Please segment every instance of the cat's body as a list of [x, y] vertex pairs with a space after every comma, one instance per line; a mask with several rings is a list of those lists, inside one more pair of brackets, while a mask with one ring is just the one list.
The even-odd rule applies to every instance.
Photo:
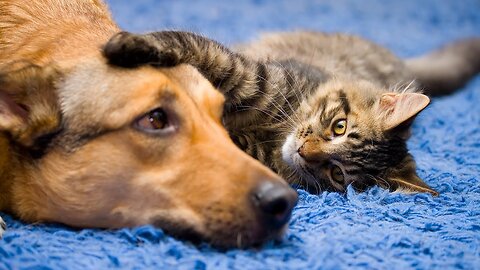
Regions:
[[[134, 66], [144, 64], [167, 66], [183, 63], [194, 65], [225, 94], [227, 99], [224, 121], [234, 141], [245, 151], [273, 169], [292, 184], [300, 184], [312, 191], [334, 190], [343, 191], [349, 183], [360, 189], [376, 184], [395, 190], [423, 191], [435, 194], [415, 173], [415, 162], [405, 146], [411, 123], [415, 116], [429, 104], [428, 97], [418, 93], [417, 78], [421, 84], [428, 86], [442, 86], [435, 95], [450, 92], [480, 70], [480, 40], [470, 40], [449, 47], [432, 55], [409, 61], [401, 60], [382, 47], [355, 36], [306, 32], [271, 34], [256, 42], [238, 47], [239, 53], [235, 53], [215, 42], [190, 33], [178, 32], [159, 32], [145, 35], [118, 34], [106, 46], [105, 53], [112, 63], [124, 66]], [[438, 70], [443, 77], [428, 71], [433, 66], [446, 63], [457, 70], [446, 74], [444, 69]]]
[[[268, 34], [253, 43], [237, 46], [234, 50], [244, 55], [259, 62], [263, 62], [280, 67], [279, 71], [286, 72], [282, 77], [288, 78], [293, 71], [300, 72], [291, 78], [286, 87], [282, 87], [286, 92], [278, 91], [277, 96], [271, 100], [269, 105], [263, 106], [263, 110], [255, 123], [249, 123], [242, 127], [233, 122], [239, 117], [230, 117], [231, 113], [226, 113], [226, 119], [233, 118], [226, 121], [227, 129], [231, 131], [234, 139], [240, 147], [250, 154], [277, 171], [291, 183], [296, 183], [297, 175], [292, 174], [291, 164], [296, 162], [288, 157], [295, 153], [299, 148], [292, 145], [292, 139], [286, 144], [288, 136], [291, 132], [291, 123], [300, 124], [307, 112], [299, 113], [299, 106], [307, 107], [308, 101], [315, 95], [328, 93], [328, 88], [336, 84], [341, 88], [343, 83], [367, 81], [386, 89], [405, 86], [412, 82], [412, 76], [402, 61], [383, 48], [377, 45], [355, 36], [338, 34], [328, 34], [308, 32], [294, 32], [279, 34]], [[328, 189], [330, 185], [324, 185], [320, 182], [306, 181], [300, 181], [308, 190]], [[276, 115], [268, 120], [264, 115], [268, 113]], [[279, 125], [272, 125], [277, 119], [282, 119]], [[297, 80], [304, 81], [300, 83], [300, 87], [295, 86]], [[323, 115], [329, 110], [327, 105]], [[363, 152], [365, 148], [355, 149]], [[301, 106], [299, 100], [305, 102]], [[298, 137], [306, 137], [299, 133]], [[352, 155], [349, 159], [356, 159]], [[313, 101], [313, 106], [318, 102]], [[353, 153], [353, 149], [347, 150]], [[266, 85], [264, 89], [270, 88]]]

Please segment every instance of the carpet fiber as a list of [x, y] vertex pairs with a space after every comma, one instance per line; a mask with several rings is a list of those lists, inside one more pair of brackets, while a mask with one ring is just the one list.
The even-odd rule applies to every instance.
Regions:
[[[480, 268], [480, 79], [478, 75], [469, 85], [452, 96], [435, 99], [430, 107], [423, 112], [415, 123], [413, 136], [409, 143], [410, 150], [418, 162], [418, 173], [430, 185], [442, 194], [435, 198], [427, 194], [405, 195], [374, 188], [365, 193], [357, 194], [351, 189], [346, 195], [325, 192], [315, 197], [299, 190], [300, 200], [294, 211], [289, 230], [283, 242], [276, 244], [271, 243], [260, 250], [234, 250], [219, 252], [205, 245], [195, 246], [177, 240], [150, 226], [117, 230], [77, 230], [54, 224], [25, 224], [2, 213], [10, 228], [0, 243], [0, 269], [98, 269], [115, 268], [138, 269], [327, 269], [355, 268], [360, 269], [471, 269]], [[183, 0], [171, 1], [139, 0], [133, 1], [109, 0], [115, 18], [123, 28], [132, 31], [144, 31], [166, 29], [181, 29], [199, 32], [227, 44], [252, 39], [260, 32], [279, 30], [309, 29], [355, 33], [376, 41], [403, 57], [419, 54], [461, 37], [480, 36], [480, 2], [476, 0], [418, 0], [396, 1], [370, 0], [335, 0], [313, 1], [301, 0], [199, 1]]]

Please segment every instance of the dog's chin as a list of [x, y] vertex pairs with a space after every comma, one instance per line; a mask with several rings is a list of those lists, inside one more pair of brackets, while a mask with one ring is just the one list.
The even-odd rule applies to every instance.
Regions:
[[233, 227], [217, 228], [214, 230], [209, 232], [209, 236], [204, 240], [217, 248], [223, 249], [236, 248], [240, 249], [253, 248], [259, 248], [261, 247], [270, 241], [280, 241], [283, 237], [287, 229], [288, 223], [280, 228], [274, 230], [268, 229], [256, 222], [245, 224], [239, 227]]
[[186, 223], [181, 223], [173, 221], [166, 221], [161, 219], [157, 219], [152, 222], [153, 225], [161, 229], [170, 235], [181, 240], [188, 241], [196, 245], [203, 243], [206, 243], [217, 249], [223, 250], [235, 248], [243, 249], [248, 248], [259, 248], [269, 241], [280, 241], [287, 230], [287, 224], [278, 230], [268, 231], [258, 225], [248, 226], [242, 226], [242, 228], [237, 228], [226, 227], [222, 229], [210, 230], [201, 231], [194, 226]]
[[189, 241], [195, 244], [198, 244], [205, 240], [204, 234], [203, 234], [197, 229], [193, 226], [189, 225], [185, 223], [178, 223], [174, 221], [168, 221], [161, 219], [157, 219], [152, 221], [152, 225], [156, 227], [160, 228], [168, 234], [177, 238], [184, 240]]
[[230, 234], [219, 237], [215, 236], [206, 241], [216, 248], [223, 249], [228, 249], [235, 248], [239, 249], [256, 248], [261, 248], [265, 245], [270, 242], [278, 242], [282, 240], [289, 225], [286, 225], [281, 228], [277, 230], [271, 231], [266, 231], [261, 228], [252, 228], [248, 230], [239, 231], [235, 232], [230, 231]]

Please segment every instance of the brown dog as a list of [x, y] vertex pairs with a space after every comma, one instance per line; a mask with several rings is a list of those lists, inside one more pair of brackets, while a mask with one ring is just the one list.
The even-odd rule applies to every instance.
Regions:
[[39, 1], [3, 0], [0, 4], [0, 145], [0, 210], [10, 212], [27, 222], [52, 221], [82, 227], [105, 227], [112, 228], [145, 224], [154, 224], [177, 236], [206, 240], [217, 246], [247, 246], [260, 243], [282, 233], [296, 200], [296, 193], [271, 171], [235, 147], [221, 124], [223, 97], [195, 70], [188, 66], [159, 70], [152, 68], [125, 69], [109, 66], [102, 55], [101, 47], [111, 36], [119, 31], [103, 3], [95, 0], [43, 0]]

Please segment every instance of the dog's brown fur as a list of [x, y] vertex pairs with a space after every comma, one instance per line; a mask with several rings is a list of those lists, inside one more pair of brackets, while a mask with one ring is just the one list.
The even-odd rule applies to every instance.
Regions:
[[[109, 66], [101, 53], [102, 45], [119, 29], [113, 21], [103, 3], [95, 0], [43, 0], [39, 1], [1, 0], [0, 6], [0, 149], [0, 210], [10, 212], [28, 222], [53, 221], [81, 227], [107, 227], [112, 228], [152, 223], [179, 236], [196, 236], [220, 246], [243, 246], [261, 242], [279, 233], [281, 228], [269, 229], [251, 203], [251, 193], [260, 183], [269, 182], [287, 186], [272, 172], [236, 148], [221, 125], [220, 120], [224, 98], [195, 70], [188, 66], [159, 70], [153, 68], [123, 69]], [[164, 134], [150, 134], [139, 129], [134, 125], [147, 113], [160, 106], [169, 114], [174, 130]]]

